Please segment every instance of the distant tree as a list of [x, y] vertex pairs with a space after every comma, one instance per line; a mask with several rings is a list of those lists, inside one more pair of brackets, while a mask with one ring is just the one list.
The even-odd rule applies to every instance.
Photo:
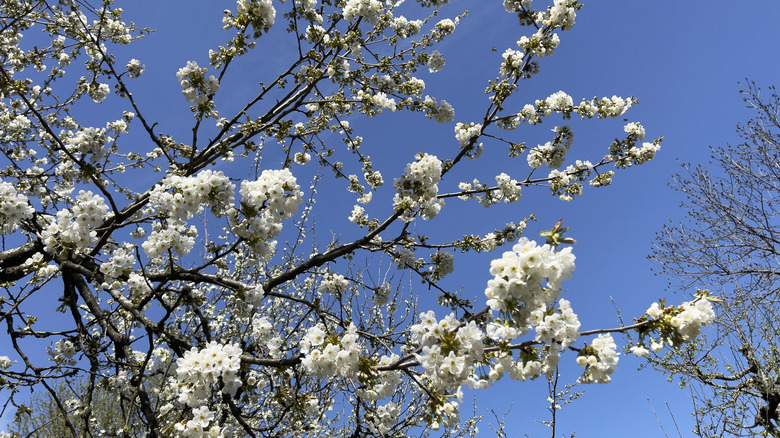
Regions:
[[656, 249], [651, 257], [660, 265], [660, 272], [672, 279], [675, 289], [707, 288], [722, 299], [714, 328], [683, 349], [671, 352], [656, 364], [690, 386], [694, 398], [697, 435], [705, 437], [738, 436], [780, 436], [780, 268], [780, 99], [772, 86], [766, 94], [751, 81], [742, 91], [747, 106], [756, 112], [754, 118], [747, 123], [738, 125], [738, 133], [745, 142], [712, 149], [711, 162], [693, 166], [685, 165], [685, 172], [675, 176], [674, 188], [686, 196], [687, 218], [679, 224], [666, 226], [658, 236]]
[[[48, 437], [87, 436], [91, 433], [96, 433], [100, 436], [144, 436], [146, 431], [140, 412], [136, 408], [131, 412], [122, 412], [127, 406], [134, 406], [127, 399], [128, 393], [118, 385], [110, 386], [110, 380], [100, 380], [98, 385], [90, 389], [89, 384], [95, 384], [87, 379], [78, 378], [73, 380], [60, 379], [54, 381], [52, 386], [33, 394], [27, 402], [17, 410], [8, 431], [12, 436], [27, 437]], [[86, 402], [90, 404], [90, 426], [86, 427], [82, 419]], [[161, 383], [153, 376], [149, 376], [149, 385]], [[82, 398], [86, 394], [91, 394], [90, 400], [86, 401]]]
[[[119, 2], [0, 0], [0, 320], [4, 325], [0, 374], [8, 406], [20, 406], [18, 431], [40, 436], [237, 436], [398, 437], [440, 429], [452, 435], [473, 433], [473, 421], [458, 417], [463, 386], [484, 389], [503, 378], [557, 380], [559, 359], [567, 352], [582, 368], [580, 383], [607, 383], [618, 363], [617, 347], [611, 335], [631, 328], [581, 330], [577, 315], [560, 291], [574, 269], [573, 241], [559, 221], [539, 243], [522, 235], [532, 211], [510, 223], [458, 223], [467, 227], [455, 234], [447, 225], [458, 197], [476, 209], [520, 201], [522, 190], [543, 187], [566, 202], [583, 194], [584, 186], [608, 186], [615, 172], [653, 160], [661, 139], [645, 141], [645, 130], [639, 122], [623, 123], [594, 157], [569, 157], [574, 131], [568, 124], [555, 125], [543, 144], [526, 144], [525, 130], [544, 121], [619, 118], [637, 101], [631, 97], [573, 98], [563, 91], [522, 100], [529, 81], [540, 72], [539, 58], [552, 56], [582, 7], [577, 0], [538, 1], [504, 0], [504, 8], [528, 33], [522, 37], [512, 32], [487, 81], [454, 84], [452, 94], [474, 89], [486, 94], [474, 120], [459, 116], [445, 99], [428, 95], [425, 87], [446, 64], [442, 44], [467, 16], [443, 0], [238, 0], [232, 9], [214, 11], [215, 42], [158, 80], [160, 58], [133, 48], [136, 40], [159, 36], [131, 22]], [[634, 328], [689, 342], [713, 314], [708, 300], [700, 299], [650, 314]], [[404, 111], [403, 124], [448, 123], [444, 138], [419, 143], [400, 125], [391, 155], [364, 138], [364, 119]], [[483, 273], [487, 287], [464, 291], [453, 277], [472, 278], [480, 271], [457, 271], [455, 262], [463, 252], [491, 252], [509, 244]], [[517, 175], [499, 173], [480, 183], [468, 162], [519, 159]], [[211, 2], [181, 2], [182, 13], [165, 18], [176, 29], [206, 30], [189, 22]], [[685, 327], [666, 320], [666, 315], [685, 315]], [[451, 56], [473, 56], [469, 51], [454, 49]], [[403, 160], [388, 164], [371, 155]], [[183, 36], [174, 45], [190, 44]]]

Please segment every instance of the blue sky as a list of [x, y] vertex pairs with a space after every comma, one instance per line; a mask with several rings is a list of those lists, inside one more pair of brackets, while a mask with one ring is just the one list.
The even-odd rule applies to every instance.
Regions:
[[[419, 224], [426, 232], [458, 235], [485, 232], [534, 212], [539, 222], [529, 227], [528, 237], [535, 237], [539, 229], [550, 228], [561, 216], [576, 240], [577, 269], [564, 294], [580, 317], [583, 330], [618, 326], [614, 302], [628, 322], [660, 297], [669, 296], [672, 303], [687, 299], [665, 289], [668, 280], [654, 276], [647, 257], [655, 234], [666, 220], [683, 218], [678, 195], [666, 186], [682, 162], [706, 162], [709, 147], [739, 142], [734, 126], [750, 117], [737, 90], [746, 77], [765, 87], [777, 82], [780, 3], [768, 0], [743, 2], [586, 0], [573, 31], [561, 34], [561, 44], [553, 57], [540, 59], [541, 74], [522, 83], [514, 101], [518, 107], [562, 89], [575, 98], [634, 95], [641, 102], [623, 117], [643, 123], [650, 138], [665, 136], [661, 151], [652, 163], [617, 173], [612, 187], [598, 189], [586, 188], [583, 198], [564, 204], [542, 188], [525, 190], [522, 202], [488, 209], [456, 200], [449, 200], [435, 226]], [[140, 0], [122, 7], [140, 25], [155, 28], [157, 32], [127, 49], [127, 57], [139, 57], [148, 68], [137, 84], [136, 96], [148, 109], [147, 118], [160, 121], [160, 128], [186, 141], [192, 119], [175, 79], [175, 71], [191, 59], [207, 65], [207, 51], [222, 34], [219, 23], [222, 8], [233, 3]], [[654, 371], [635, 372], [640, 360], [624, 356], [610, 385], [577, 386], [585, 395], [558, 413], [558, 434], [576, 432], [578, 437], [663, 437], [660, 423], [670, 437], [677, 436], [674, 420], [685, 437], [691, 428], [689, 394]], [[454, 35], [438, 48], [448, 60], [443, 72], [424, 76], [428, 93], [453, 103], [457, 121], [480, 121], [487, 102], [483, 89], [497, 73], [501, 53], [526, 33], [496, 0], [454, 0], [453, 7], [471, 9]], [[365, 121], [356, 116], [351, 121], [376, 161], [383, 163], [386, 181], [399, 173], [419, 150], [447, 157], [456, 146], [451, 125], [439, 125], [402, 114], [385, 114]], [[500, 417], [512, 406], [506, 418], [509, 436], [546, 436], [549, 431], [535, 420], [546, 420], [546, 382], [523, 383], [507, 381], [477, 395], [477, 413], [493, 408]], [[571, 121], [576, 140], [568, 157], [598, 161], [613, 138], [622, 134], [623, 120]], [[487, 159], [478, 161], [443, 182], [442, 191], [452, 191], [459, 181], [480, 177], [484, 182], [503, 171], [520, 180], [528, 171], [524, 158], [512, 161], [501, 159], [505, 151], [486, 150]], [[492, 255], [456, 259], [456, 273], [446, 284], [482, 301], [490, 260], [500, 256], [500, 251]], [[283, 62], [285, 45], [274, 45], [245, 59], [236, 78], [254, 85]], [[515, 131], [512, 135], [532, 145], [549, 140], [549, 130], [560, 121], [551, 120], [537, 127]], [[240, 87], [224, 85], [216, 104], [229, 106], [246, 95]], [[329, 206], [344, 205], [343, 220], [352, 206], [352, 197], [328, 199]], [[576, 364], [563, 374], [562, 384], [576, 381]], [[561, 360], [573, 364], [574, 354], [567, 354]], [[469, 401], [464, 402], [461, 415], [469, 413]], [[358, 230], [344, 228], [345, 239]], [[388, 183], [383, 196], [393, 196]], [[485, 436], [492, 435], [484, 423]]]

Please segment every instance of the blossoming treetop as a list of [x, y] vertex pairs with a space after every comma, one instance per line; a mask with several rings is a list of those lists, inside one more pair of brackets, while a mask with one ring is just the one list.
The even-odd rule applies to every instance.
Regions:
[[[532, 6], [530, 0], [504, 0], [504, 8], [533, 32], [507, 47], [487, 88], [483, 119], [456, 122], [455, 109], [444, 99], [425, 94], [425, 79], [443, 68], [446, 60], [436, 47], [455, 31], [465, 14], [440, 19], [446, 0], [391, 1], [367, 0], [241, 0], [221, 18], [229, 38], [204, 52], [208, 62], [190, 61], [174, 73], [193, 119], [185, 131], [150, 119], [133, 91], [146, 69], [143, 59], [122, 59], [117, 49], [149, 33], [124, 21], [122, 9], [111, 0], [95, 5], [67, 0], [44, 2], [28, 0], [4, 4], [0, 48], [0, 131], [3, 155], [0, 188], [2, 314], [10, 347], [0, 366], [11, 401], [24, 402], [17, 392], [27, 386], [51, 391], [68, 434], [92, 433], [161, 436], [395, 436], [417, 427], [457, 429], [461, 387], [486, 388], [502, 378], [525, 380], [554, 376], [567, 349], [582, 367], [581, 383], [607, 383], [619, 360], [610, 332], [639, 329], [640, 337], [632, 351], [642, 356], [693, 339], [713, 315], [705, 295], [676, 307], [655, 304], [631, 327], [583, 331], [569, 301], [561, 298], [562, 283], [572, 275], [575, 257], [560, 222], [548, 232], [544, 245], [522, 236], [527, 218], [486, 233], [436, 240], [412, 233], [410, 226], [447, 215], [445, 199], [475, 200], [484, 206], [520, 201], [522, 187], [545, 186], [565, 202], [582, 195], [584, 181], [595, 187], [610, 185], [614, 172], [653, 159], [661, 139], [645, 142], [645, 128], [632, 121], [595, 161], [568, 159], [574, 136], [570, 125], [555, 126], [550, 142], [526, 147], [518, 130], [548, 120], [615, 118], [627, 112], [636, 99], [616, 97], [575, 100], [563, 91], [521, 105], [510, 99], [523, 81], [539, 73], [538, 58], [552, 55], [582, 6], [575, 0]], [[401, 174], [370, 159], [371, 147], [350, 125], [349, 120], [405, 110], [454, 127], [454, 137], [441, 139], [446, 154], [406, 151], [408, 164]], [[246, 101], [237, 106], [218, 103], [226, 76], [252, 58], [270, 37], [291, 39], [296, 50], [290, 65], [241, 85]], [[459, 296], [438, 283], [453, 272], [456, 252], [489, 252], [512, 242], [512, 247], [491, 263], [483, 296]], [[495, 184], [472, 181], [445, 185], [444, 175], [480, 157], [486, 142], [507, 148], [508, 157], [522, 157], [520, 175], [497, 174]], [[315, 228], [314, 203], [324, 186], [356, 199], [351, 211], [343, 211], [347, 239], [322, 240], [322, 226]], [[398, 269], [438, 292], [441, 308], [429, 309], [393, 277], [372, 278], [357, 258], [370, 261], [390, 258]], [[119, 418], [111, 426], [98, 426], [92, 399], [104, 390], [114, 395]], [[41, 325], [39, 315], [51, 315], [46, 297], [59, 295], [55, 331]], [[69, 401], [53, 389], [57, 381], [83, 378]], [[393, 173], [392, 188], [383, 178]]]

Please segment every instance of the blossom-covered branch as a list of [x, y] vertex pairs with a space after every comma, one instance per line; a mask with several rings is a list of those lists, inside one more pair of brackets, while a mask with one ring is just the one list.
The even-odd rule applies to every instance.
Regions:
[[[575, 101], [563, 91], [518, 105], [513, 98], [524, 83], [541, 72], [539, 59], [552, 55], [582, 8], [577, 0], [558, 0], [534, 10], [529, 0], [504, 1], [504, 9], [532, 31], [496, 57], [480, 120], [456, 122], [456, 109], [444, 97], [426, 94], [426, 81], [447, 68], [444, 43], [469, 16], [444, 0], [240, 0], [213, 23], [222, 38], [167, 73], [173, 86], [148, 82], [153, 60], [127, 56], [135, 39], [156, 37], [129, 21], [119, 2], [24, 1], [4, 3], [0, 39], [0, 176], [0, 287], [0, 313], [11, 343], [0, 364], [9, 402], [20, 409], [14, 432], [29, 432], [23, 388], [45, 386], [59, 416], [48, 425], [53, 435], [170, 436], [399, 436], [428, 428], [457, 430], [462, 387], [485, 389], [506, 376], [519, 381], [554, 376], [567, 350], [583, 368], [580, 383], [607, 383], [618, 362], [617, 346], [609, 333], [636, 330], [655, 347], [692, 341], [713, 312], [707, 299], [652, 309], [634, 326], [580, 332], [579, 318], [561, 291], [574, 270], [573, 241], [558, 222], [542, 245], [523, 235], [531, 216], [471, 234], [451, 235], [443, 225], [450, 214], [444, 200], [477, 198], [483, 206], [521, 202], [521, 191], [543, 186], [564, 201], [583, 195], [583, 181], [597, 187], [609, 185], [615, 172], [652, 160], [661, 141], [644, 142], [645, 128], [632, 121], [595, 161], [569, 159], [574, 137], [570, 125], [554, 126], [552, 140], [535, 147], [525, 147], [523, 128], [554, 118], [604, 119], [623, 116], [637, 100], [617, 97]], [[401, 165], [371, 160], [377, 144], [361, 135], [361, 119], [385, 117], [394, 112], [419, 113], [419, 122], [451, 125], [452, 131], [433, 148], [399, 137]], [[472, 175], [467, 162], [480, 159], [487, 142], [507, 147], [510, 159], [521, 157], [524, 176], [495, 175], [495, 185], [451, 181], [456, 171]], [[465, 275], [485, 277], [485, 290], [458, 292], [444, 279], [464, 275], [455, 269], [457, 251], [490, 252], [513, 245], [488, 266]], [[154, 120], [152, 104], [185, 116]], [[410, 279], [421, 280], [434, 299], [415, 292]], [[645, 355], [643, 342], [632, 351]]]

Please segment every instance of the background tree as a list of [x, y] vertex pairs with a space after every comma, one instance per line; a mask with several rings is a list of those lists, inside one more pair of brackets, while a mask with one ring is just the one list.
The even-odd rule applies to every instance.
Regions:
[[[104, 380], [91, 391], [90, 407], [92, 411], [89, 428], [81, 420], [83, 407], [81, 398], [88, 390], [89, 381], [79, 378], [55, 380], [52, 386], [45, 391], [33, 393], [28, 401], [17, 410], [8, 431], [12, 436], [29, 437], [40, 437], [79, 436], [88, 435], [91, 431], [110, 435], [117, 427], [117, 419], [125, 419], [126, 434], [130, 436], [144, 436], [146, 431], [143, 420], [139, 416], [138, 412], [126, 413], [121, 410], [129, 403], [122, 394], [121, 388], [107, 386], [108, 381]], [[152, 375], [148, 380], [149, 387], [161, 384]]]
[[689, 214], [681, 224], [666, 226], [658, 238], [653, 258], [661, 268], [660, 272], [672, 278], [675, 289], [708, 288], [723, 300], [719, 307], [716, 327], [682, 350], [673, 352], [657, 364], [691, 386], [696, 410], [697, 434], [701, 436], [779, 436], [780, 408], [780, 280], [780, 145], [780, 99], [773, 88], [763, 93], [752, 81], [742, 90], [748, 107], [755, 111], [755, 118], [738, 126], [738, 133], [745, 141], [737, 145], [714, 148], [710, 163], [685, 167], [686, 172], [675, 176], [674, 188], [687, 196], [684, 205]]
[[[575, 260], [561, 221], [545, 233], [545, 245], [521, 236], [531, 216], [475, 234], [443, 236], [437, 225], [446, 214], [445, 200], [475, 200], [484, 207], [519, 201], [523, 187], [542, 186], [566, 202], [582, 194], [584, 181], [596, 187], [609, 185], [615, 172], [653, 159], [661, 140], [645, 141], [645, 129], [637, 122], [628, 123], [595, 162], [567, 158], [574, 136], [570, 125], [555, 126], [545, 143], [527, 147], [518, 130], [554, 118], [619, 118], [637, 101], [630, 97], [574, 99], [562, 90], [526, 103], [512, 98], [523, 82], [540, 72], [536, 58], [552, 55], [560, 42], [559, 33], [572, 29], [580, 4], [575, 0], [561, 0], [534, 10], [528, 1], [506, 1], [504, 5], [531, 34], [509, 42], [490, 82], [481, 120], [455, 122], [454, 108], [445, 100], [426, 95], [424, 76], [435, 74], [446, 62], [435, 47], [455, 31], [464, 14], [444, 8], [446, 1], [310, 0], [240, 0], [220, 17], [224, 40], [168, 75], [184, 97], [178, 102], [142, 102], [133, 90], [146, 79], [147, 65], [124, 47], [150, 33], [127, 20], [115, 2], [2, 1], [0, 56], [2, 179], [0, 186], [2, 318], [6, 328], [9, 355], [0, 357], [0, 373], [10, 394], [6, 406], [24, 405], [23, 388], [47, 389], [67, 431], [76, 436], [264, 436], [405, 436], [410, 430], [445, 429], [447, 434], [470, 433], [473, 422], [459, 422], [461, 387], [486, 388], [505, 376], [520, 380], [547, 378], [557, 383], [559, 357], [570, 349], [583, 370], [579, 382], [607, 383], [619, 360], [610, 332], [639, 328], [679, 342], [692, 340], [713, 313], [705, 298], [653, 311], [634, 327], [583, 331], [569, 301], [560, 298], [563, 282], [571, 276]], [[410, 147], [404, 170], [375, 162], [350, 121], [399, 111], [416, 112], [436, 122], [452, 124], [455, 132], [434, 145], [438, 155]], [[485, 298], [440, 281], [454, 272], [455, 253], [492, 251], [511, 241], [516, 244], [491, 263]], [[486, 143], [521, 161], [522, 177], [496, 174], [490, 184], [480, 183], [463, 163], [484, 159]], [[100, 419], [105, 395], [115, 397], [108, 410], [118, 416], [108, 428]], [[149, 104], [170, 106], [171, 114], [154, 121], [147, 110]], [[666, 316], [684, 317], [686, 325], [673, 324]]]

